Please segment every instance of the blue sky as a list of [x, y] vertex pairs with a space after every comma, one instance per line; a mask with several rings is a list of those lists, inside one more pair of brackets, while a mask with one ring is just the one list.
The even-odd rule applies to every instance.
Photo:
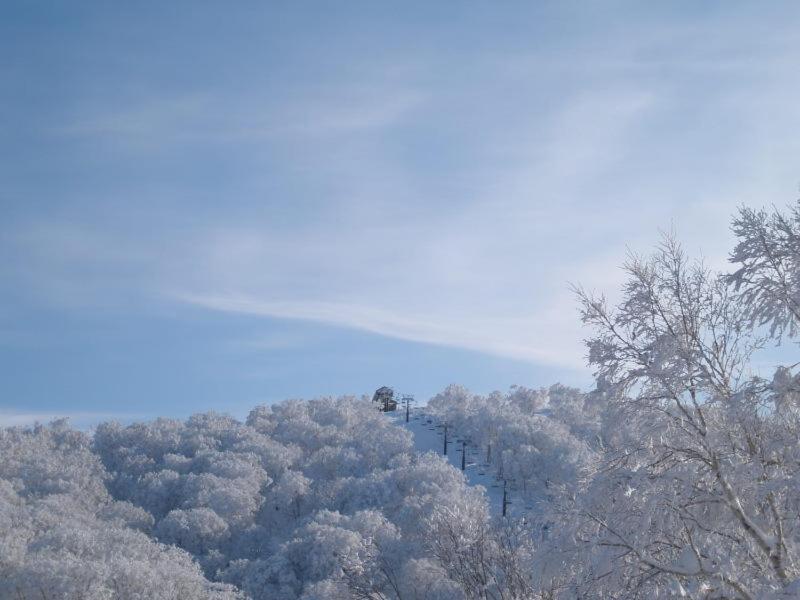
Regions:
[[731, 243], [728, 220], [737, 205], [786, 204], [796, 199], [800, 177], [799, 6], [793, 3], [462, 2], [44, 3], [5, 2], [0, 13], [0, 421], [9, 424], [68, 413], [78, 422], [174, 415], [212, 409], [243, 415], [251, 405], [291, 397], [368, 392], [385, 383], [426, 398], [453, 381], [483, 392], [511, 385], [590, 384], [576, 307], [567, 284], [575, 282], [614, 294], [626, 250], [646, 251], [661, 230], [674, 226], [690, 251], [723, 268]]

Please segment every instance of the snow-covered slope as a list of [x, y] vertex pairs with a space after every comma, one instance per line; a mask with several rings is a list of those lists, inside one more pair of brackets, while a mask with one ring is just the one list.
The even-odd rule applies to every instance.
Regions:
[[[385, 413], [386, 417], [397, 425], [413, 433], [415, 449], [421, 453], [432, 451], [440, 455], [444, 453], [444, 436], [443, 429], [436, 418], [426, 413], [424, 407], [411, 409], [408, 424], [405, 420], [405, 410], [399, 407], [397, 411]], [[485, 487], [492, 515], [502, 515], [503, 493], [503, 481], [497, 478], [485, 461], [485, 457], [479, 449], [467, 444], [464, 473], [470, 485]], [[454, 467], [460, 470], [462, 465], [462, 453], [463, 443], [457, 432], [450, 430], [448, 434], [448, 443], [447, 458]], [[508, 486], [506, 499], [510, 502], [507, 507], [508, 514], [519, 515], [526, 511], [525, 502]]]

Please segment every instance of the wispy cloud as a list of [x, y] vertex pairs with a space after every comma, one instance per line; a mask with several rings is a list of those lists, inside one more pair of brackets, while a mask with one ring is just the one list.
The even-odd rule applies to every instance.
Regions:
[[574, 353], [563, 353], [559, 337], [553, 336], [545, 347], [534, 342], [539, 318], [535, 316], [524, 318], [505, 318], [492, 317], [480, 319], [470, 325], [457, 317], [446, 320], [434, 318], [429, 314], [396, 313], [372, 306], [317, 302], [272, 302], [241, 296], [205, 296], [187, 295], [176, 298], [181, 301], [213, 310], [260, 316], [314, 321], [331, 325], [352, 328], [404, 340], [456, 347], [543, 364], [578, 368]]
[[[723, 267], [730, 242], [728, 218], [737, 205], [789, 201], [796, 188], [800, 89], [793, 70], [800, 49], [794, 31], [766, 15], [710, 12], [702, 17], [639, 15], [630, 21], [609, 16], [603, 25], [562, 36], [546, 30], [506, 44], [505, 33], [490, 53], [459, 45], [458, 66], [436, 44], [381, 56], [342, 54], [323, 67], [309, 62], [280, 78], [252, 79], [253, 68], [233, 86], [141, 87], [122, 98], [104, 96], [73, 104], [68, 125], [51, 128], [52, 139], [71, 148], [117, 148], [135, 155], [111, 156], [112, 173], [73, 214], [64, 209], [57, 217], [31, 213], [0, 241], [14, 260], [0, 270], [54, 303], [120, 303], [132, 308], [145, 299], [232, 313], [320, 322], [406, 340], [465, 348], [540, 364], [582, 366], [582, 333], [567, 285], [571, 281], [613, 294], [623, 276], [617, 267], [628, 249], [647, 250], [661, 229], [673, 224], [692, 252], [702, 249], [712, 265]], [[107, 208], [106, 199], [116, 194], [128, 200]], [[266, 339], [267, 349], [284, 343]]]

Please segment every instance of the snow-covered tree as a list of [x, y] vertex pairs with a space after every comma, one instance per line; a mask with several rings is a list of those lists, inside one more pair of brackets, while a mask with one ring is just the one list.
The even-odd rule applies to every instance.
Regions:
[[93, 451], [89, 435], [70, 429], [65, 421], [58, 421], [49, 426], [0, 429], [0, 598], [25, 600], [54, 599], [75, 600], [138, 599], [175, 600], [186, 598], [229, 600], [240, 597], [233, 588], [208, 581], [191, 555], [178, 548], [158, 543], [148, 536], [153, 520], [149, 513], [129, 503], [113, 501], [104, 487], [109, 476]]
[[650, 258], [632, 257], [625, 266], [628, 276], [619, 305], [610, 308], [604, 299], [579, 290], [584, 321], [595, 328], [596, 336], [589, 340], [589, 358], [599, 377], [616, 391], [606, 416], [604, 463], [564, 524], [574, 523], [572, 537], [583, 541], [585, 570], [581, 574], [584, 593], [650, 598], [675, 596], [757, 598], [792, 596], [799, 573], [796, 558], [800, 539], [797, 448], [800, 443], [798, 420], [781, 411], [768, 383], [748, 375], [751, 354], [763, 341], [747, 327], [753, 309], [730, 289], [723, 278], [688, 260], [678, 243], [669, 235]]
[[486, 461], [490, 463], [499, 476], [515, 479], [523, 494], [533, 500], [539, 500], [552, 495], [562, 486], [574, 487], [593, 459], [601, 419], [600, 402], [592, 395], [583, 393], [578, 389], [556, 384], [547, 388], [536, 389], [514, 386], [506, 393], [494, 392], [486, 396], [477, 395], [458, 385], [449, 386], [430, 401], [427, 410], [441, 421], [447, 423], [453, 433], [468, 439], [470, 443], [480, 448]]
[[740, 298], [744, 305], [753, 324], [769, 326], [772, 336], [779, 337], [783, 334], [795, 336], [800, 325], [800, 200], [784, 213], [776, 209], [771, 212], [742, 207], [733, 222], [733, 231], [738, 240], [729, 260], [740, 267], [728, 279], [741, 294]]

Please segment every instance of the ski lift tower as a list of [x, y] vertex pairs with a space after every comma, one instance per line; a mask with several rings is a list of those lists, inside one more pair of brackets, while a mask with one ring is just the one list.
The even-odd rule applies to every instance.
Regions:
[[410, 409], [410, 405], [415, 402], [414, 396], [410, 394], [404, 394], [402, 398], [402, 402], [404, 403], [405, 407], [405, 422], [409, 422]]

